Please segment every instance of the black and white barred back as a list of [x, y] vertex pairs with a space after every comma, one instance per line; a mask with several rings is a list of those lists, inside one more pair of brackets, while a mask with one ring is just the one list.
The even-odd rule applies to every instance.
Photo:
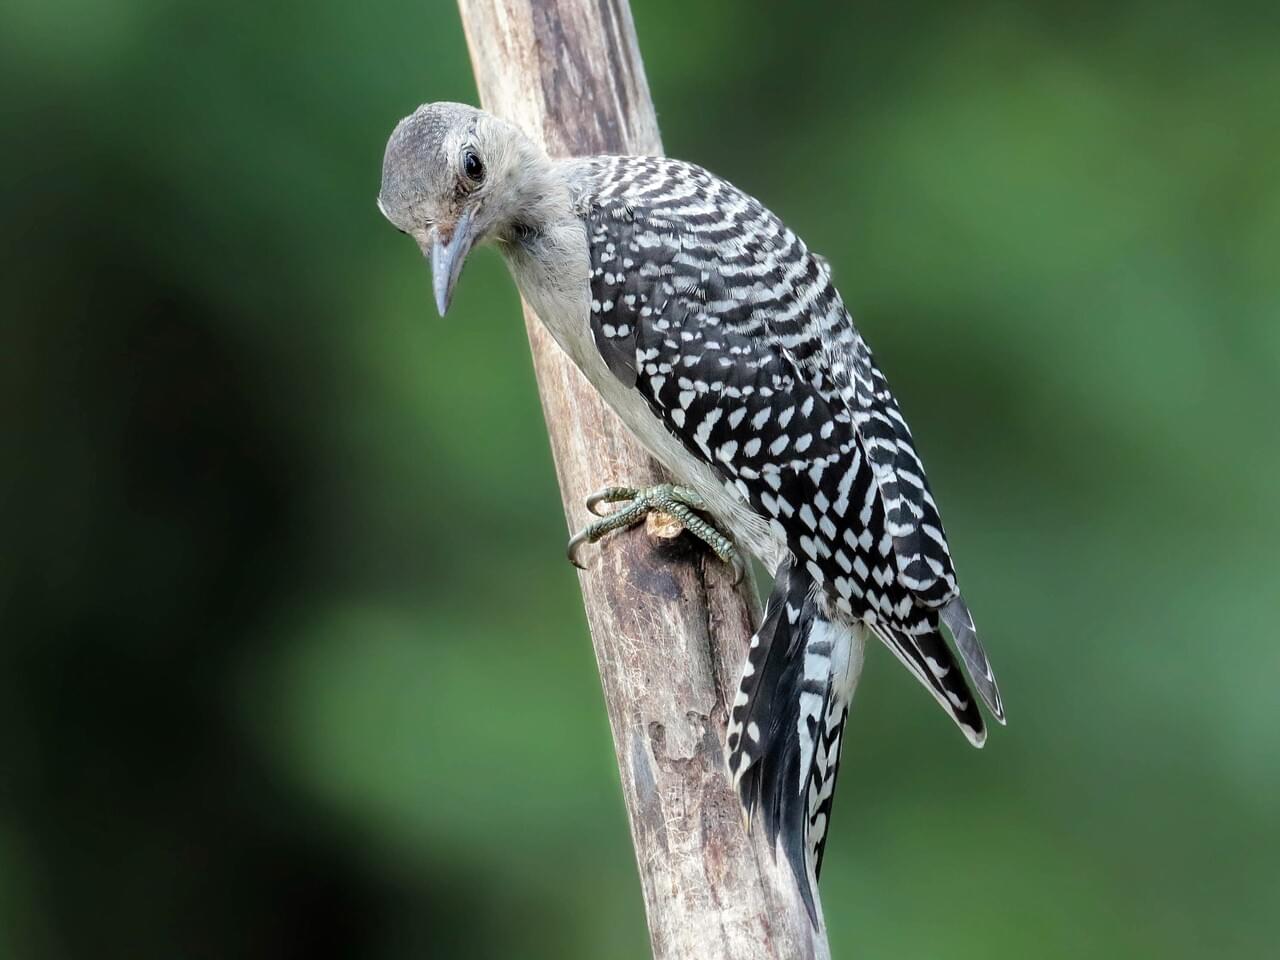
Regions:
[[820, 867], [842, 735], [864, 627], [878, 636], [931, 692], [976, 746], [985, 740], [984, 721], [938, 625], [945, 621], [979, 693], [997, 719], [1004, 719], [995, 681], [959, 590], [940, 516], [898, 405], [833, 285], [828, 266], [759, 202], [695, 165], [661, 158], [601, 157], [574, 162], [578, 209], [586, 221], [591, 261], [591, 324], [596, 345], [613, 373], [640, 393], [654, 414], [691, 454], [713, 467], [728, 489], [760, 515], [792, 558], [780, 568], [761, 630], [754, 639], [727, 735], [729, 769], [748, 812], [759, 810], [771, 838], [780, 839], [813, 913], [810, 885]]

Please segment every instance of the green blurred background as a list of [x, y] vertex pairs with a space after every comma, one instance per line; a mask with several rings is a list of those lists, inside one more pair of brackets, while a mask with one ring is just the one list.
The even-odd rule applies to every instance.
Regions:
[[[494, 253], [475, 256], [447, 322], [434, 316], [426, 264], [374, 210], [383, 144], [395, 121], [424, 100], [476, 100], [458, 14], [448, 2], [0, 0], [0, 195], [3, 199], [0, 532], [0, 957], [645, 958], [648, 944], [606, 722], [574, 577], [562, 558], [565, 531], [514, 291]], [[949, 528], [963, 582], [1002, 681], [1012, 722], [975, 753], [884, 650], [873, 650], [856, 705], [823, 889], [836, 956], [902, 958], [1273, 957], [1280, 892], [1280, 647], [1275, 638], [1280, 447], [1280, 15], [1275, 4], [1165, 2], [784, 4], [639, 0], [634, 12], [668, 152], [699, 161], [765, 200], [829, 259], [912, 422]]]

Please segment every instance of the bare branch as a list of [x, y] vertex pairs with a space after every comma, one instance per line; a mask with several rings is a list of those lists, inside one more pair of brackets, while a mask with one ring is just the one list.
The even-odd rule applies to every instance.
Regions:
[[[791, 960], [829, 957], [825, 930], [813, 930], [788, 867], [774, 856], [758, 829], [746, 833], [739, 804], [725, 776], [722, 746], [728, 712], [757, 612], [751, 579], [735, 592], [731, 571], [683, 538], [653, 537], [638, 527], [585, 554], [591, 567], [579, 577], [610, 721], [656, 958], [688, 960]], [[558, 156], [616, 153], [659, 154], [662, 147], [627, 0], [459, 0], [483, 107], [516, 123]], [[652, 483], [667, 479], [557, 346], [526, 305], [526, 323], [569, 527], [576, 530], [591, 519], [583, 504], [590, 491], [607, 482]]]

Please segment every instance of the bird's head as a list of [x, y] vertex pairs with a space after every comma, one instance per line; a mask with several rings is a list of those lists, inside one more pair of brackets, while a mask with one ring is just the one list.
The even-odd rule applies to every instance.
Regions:
[[397, 125], [386, 146], [378, 205], [384, 216], [398, 229], [413, 237], [431, 262], [435, 300], [441, 316], [446, 313], [468, 253], [476, 245], [488, 239], [504, 239], [520, 227], [522, 213], [530, 204], [532, 173], [545, 164], [545, 155], [516, 127], [489, 114], [464, 104], [441, 102], [424, 105]]

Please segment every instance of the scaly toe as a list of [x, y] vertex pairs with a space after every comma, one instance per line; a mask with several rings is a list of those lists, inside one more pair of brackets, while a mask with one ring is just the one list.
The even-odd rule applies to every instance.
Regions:
[[[725, 534], [697, 512], [707, 508], [704, 499], [694, 489], [666, 483], [644, 488], [605, 485], [586, 498], [585, 504], [589, 512], [600, 519], [590, 524], [570, 539], [566, 549], [567, 558], [575, 567], [586, 570], [576, 555], [583, 544], [596, 542], [613, 531], [631, 527], [655, 512], [667, 515], [673, 523], [681, 524], [694, 536], [706, 543], [723, 562], [730, 564], [733, 570], [735, 586], [743, 581], [746, 571], [745, 565], [733, 544]], [[606, 512], [599, 509], [602, 504], [628, 502], [622, 509]]]

